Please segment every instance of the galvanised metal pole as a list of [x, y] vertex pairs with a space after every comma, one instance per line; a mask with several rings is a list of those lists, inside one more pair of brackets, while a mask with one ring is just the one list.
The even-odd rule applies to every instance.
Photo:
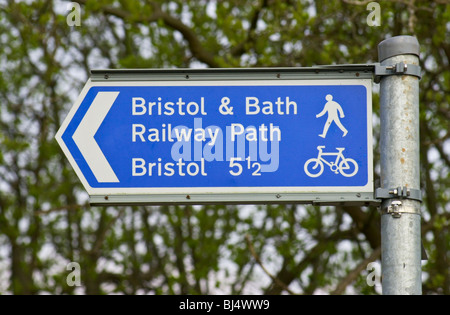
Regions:
[[383, 41], [378, 45], [379, 59], [382, 68], [387, 69], [393, 73], [381, 77], [380, 88], [380, 102], [381, 132], [380, 146], [381, 154], [381, 189], [388, 192], [388, 196], [383, 199], [381, 205], [382, 287], [382, 295], [422, 295], [421, 266], [421, 234], [419, 148], [419, 79], [416, 75], [407, 74], [412, 68], [420, 71], [419, 62], [419, 44], [416, 38], [411, 36], [396, 36]]

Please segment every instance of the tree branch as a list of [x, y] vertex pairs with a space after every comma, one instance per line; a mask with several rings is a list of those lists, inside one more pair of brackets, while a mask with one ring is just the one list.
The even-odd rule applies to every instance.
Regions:
[[[305, 254], [305, 258], [300, 261], [295, 267], [294, 270], [289, 270], [286, 264], [281, 268], [277, 274], [276, 278], [277, 278], [284, 283], [291, 283], [295, 279], [299, 277], [301, 273], [313, 263], [317, 261], [322, 254], [326, 251], [328, 247], [330, 242], [336, 242], [336, 241], [350, 238], [353, 233], [351, 230], [340, 231], [338, 230], [333, 233], [329, 236], [323, 239], [318, 240], [318, 242], [309, 252]], [[275, 284], [272, 284], [266, 289], [264, 294], [270, 295], [279, 294], [281, 293], [280, 287]]]
[[77, 210], [81, 208], [86, 206], [87, 205], [74, 204], [70, 204], [72, 205], [67, 205], [50, 209], [48, 210], [39, 210], [34, 212], [35, 217], [36, 216], [45, 215], [53, 212], [62, 211], [70, 211]]
[[[175, 18], [169, 14], [163, 12], [159, 4], [153, 1], [148, 2], [153, 7], [154, 11], [151, 16], [140, 16], [137, 18], [133, 17], [131, 13], [125, 10], [111, 6], [104, 6], [100, 9], [103, 13], [117, 17], [127, 22], [142, 24], [149, 24], [160, 20], [167, 26], [181, 33], [183, 37], [187, 42], [192, 55], [198, 60], [206, 64], [211, 67], [221, 67], [215, 59], [214, 55], [206, 49], [202, 44], [194, 31], [179, 19]], [[74, 2], [85, 5], [88, 0], [74, 0]]]
[[118, 219], [122, 216], [126, 208], [124, 206], [119, 212], [116, 217], [113, 218], [103, 229], [99, 227], [96, 239], [92, 248], [90, 252], [90, 254], [96, 257], [98, 257], [99, 254], [104, 241], [108, 232], [113, 226]]
[[252, 17], [250, 26], [247, 32], [247, 36], [245, 40], [240, 43], [231, 50], [231, 55], [234, 57], [238, 57], [245, 53], [246, 49], [245, 48], [246, 44], [251, 43], [253, 43], [255, 39], [254, 32], [256, 29], [258, 20], [259, 20], [262, 10], [268, 5], [268, 1], [266, 0], [262, 0], [261, 6], [255, 9], [255, 10]]
[[375, 249], [381, 245], [381, 238], [379, 225], [379, 221], [374, 222], [374, 218], [379, 218], [375, 213], [367, 213], [363, 211], [360, 207], [354, 206], [348, 206], [344, 207], [341, 207], [342, 211], [346, 212], [351, 217], [357, 228], [360, 232], [364, 234], [371, 247]]
[[348, 4], [355, 5], [362, 5], [364, 6], [371, 2], [373, 2], [373, 0], [365, 0], [359, 1], [355, 0], [357, 1], [347, 0], [343, 0], [343, 2]]
[[338, 295], [343, 294], [347, 286], [351, 284], [367, 266], [370, 262], [372, 262], [376, 260], [380, 257], [381, 253], [381, 247], [379, 247], [374, 250], [370, 256], [365, 259], [352, 270], [346, 277], [342, 279], [336, 287], [330, 294], [333, 295]]
[[190, 49], [194, 57], [203, 62], [211, 67], [221, 67], [215, 60], [214, 55], [205, 49], [198, 38], [195, 32], [181, 21], [162, 11], [162, 10], [158, 4], [152, 1], [151, 3], [155, 10], [155, 13], [160, 16], [163, 22], [168, 26], [181, 33], [186, 41], [187, 41]]
[[287, 285], [284, 283], [278, 278], [271, 274], [263, 264], [259, 257], [255, 251], [255, 250], [248, 234], [247, 233], [245, 237], [250, 251], [255, 260], [258, 264], [269, 277], [279, 286], [285, 290], [292, 295], [297, 295], [299, 294], [295, 293], [289, 289]]

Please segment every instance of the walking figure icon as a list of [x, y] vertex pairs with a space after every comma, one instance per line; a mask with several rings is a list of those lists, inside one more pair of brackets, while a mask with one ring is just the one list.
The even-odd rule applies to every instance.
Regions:
[[339, 103], [333, 101], [333, 97], [330, 93], [326, 97], [327, 102], [324, 107], [324, 108], [320, 113], [316, 115], [316, 119], [328, 113], [328, 117], [323, 130], [322, 134], [319, 134], [320, 137], [325, 138], [327, 133], [330, 126], [333, 122], [343, 131], [343, 138], [349, 132], [342, 124], [339, 118], [344, 118], [345, 116], [342, 108]]

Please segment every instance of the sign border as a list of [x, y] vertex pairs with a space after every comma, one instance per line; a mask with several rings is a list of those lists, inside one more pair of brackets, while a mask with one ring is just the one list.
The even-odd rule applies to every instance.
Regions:
[[[235, 73], [230, 73], [222, 70], [218, 74], [210, 70], [203, 72], [207, 76], [202, 79], [202, 72], [197, 69], [194, 80], [187, 73], [188, 69], [179, 73], [175, 71], [159, 72], [144, 72], [140, 74], [133, 75], [126, 71], [118, 71], [119, 78], [110, 81], [114, 74], [107, 74], [101, 79], [97, 70], [88, 80], [57, 133], [55, 137], [90, 197], [92, 205], [131, 204], [152, 204], [181, 203], [194, 204], [217, 203], [240, 203], [247, 204], [291, 202], [308, 203], [378, 203], [374, 199], [372, 119], [372, 77], [364, 73], [317, 73], [313, 80], [310, 73], [302, 80], [303, 73], [291, 73], [287, 76], [279, 71], [264, 71], [264, 76], [272, 76], [272, 79], [264, 78], [257, 72], [250, 74], [244, 79]], [[255, 187], [223, 187], [135, 188], [95, 188], [90, 186], [85, 177], [62, 138], [63, 135], [91, 87], [132, 86], [247, 86], [279, 86], [358, 85], [366, 87], [367, 93], [367, 152], [368, 180], [366, 186], [318, 187], [314, 186], [302, 187], [297, 186]], [[147, 77], [153, 75], [160, 78], [151, 80]], [[165, 79], [160, 77], [165, 73], [171, 78]], [[140, 79], [143, 74], [147, 79]]]

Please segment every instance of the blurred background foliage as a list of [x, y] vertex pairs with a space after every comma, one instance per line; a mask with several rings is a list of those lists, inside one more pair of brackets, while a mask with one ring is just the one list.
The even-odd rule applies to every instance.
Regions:
[[[386, 38], [398, 35], [415, 35], [421, 45], [421, 65], [424, 75], [420, 83], [421, 181], [424, 196], [422, 234], [429, 260], [423, 262], [423, 294], [450, 294], [450, 237], [449, 233], [450, 211], [450, 127], [450, 5], [448, 0], [380, 1], [380, 26], [369, 26], [367, 4], [371, 1], [277, 0], [164, 1], [112, 0], [36, 0], [30, 1], [0, 0], [0, 294], [113, 294], [380, 294], [381, 285], [369, 286], [366, 280], [372, 270], [365, 270], [369, 262], [379, 262], [380, 247], [379, 210], [372, 207], [319, 207], [300, 205], [240, 206], [89, 207], [88, 198], [74, 172], [54, 139], [55, 134], [90, 74], [91, 68], [193, 68], [216, 67], [305, 67], [324, 64], [370, 63], [378, 61], [377, 45]], [[375, 178], [379, 177], [379, 160], [378, 87], [374, 84], [374, 138]], [[73, 260], [81, 266], [81, 287], [69, 286], [66, 281], [71, 271], [65, 268]], [[80, 4], [80, 26], [69, 26], [67, 22], [74, 10], [74, 4]]]

